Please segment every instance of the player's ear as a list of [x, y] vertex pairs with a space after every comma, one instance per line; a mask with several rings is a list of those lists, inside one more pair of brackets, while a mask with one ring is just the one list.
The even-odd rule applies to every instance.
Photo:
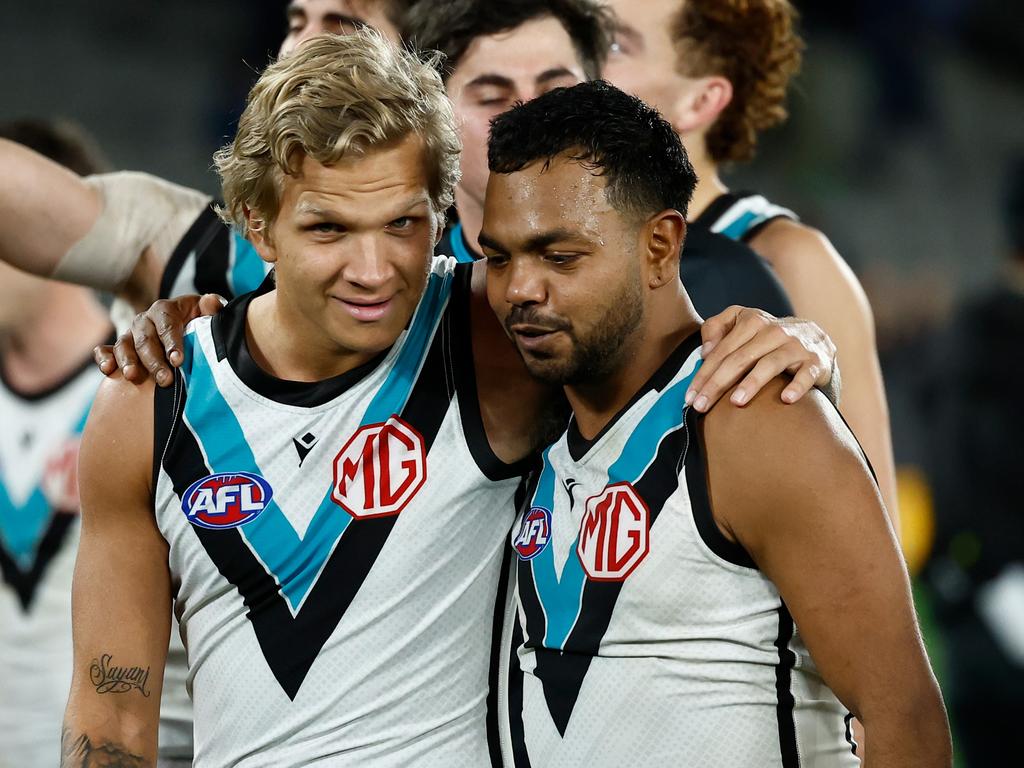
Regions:
[[686, 232], [686, 222], [681, 213], [672, 209], [667, 209], [651, 218], [647, 223], [646, 277], [649, 288], [656, 289], [671, 282], [679, 276], [679, 259]]
[[688, 88], [683, 91], [673, 107], [671, 115], [671, 123], [678, 134], [682, 135], [698, 131], [707, 131], [732, 100], [733, 90], [731, 82], [726, 78], [719, 75], [711, 75], [691, 80]]
[[246, 219], [246, 237], [253, 245], [261, 259], [270, 264], [277, 262], [277, 254], [270, 237], [269, 224], [263, 215], [247, 206], [242, 206]]
[[433, 247], [436, 248], [444, 233], [446, 220], [446, 216], [443, 212], [442, 214], [432, 213], [434, 228]]

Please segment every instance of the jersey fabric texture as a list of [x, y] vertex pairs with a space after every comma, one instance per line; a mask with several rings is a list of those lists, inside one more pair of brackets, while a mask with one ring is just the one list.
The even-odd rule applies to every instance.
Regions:
[[57, 385], [44, 392], [21, 394], [5, 381], [0, 382], [0, 620], [0, 767], [53, 765], [59, 754], [61, 727], [72, 675], [71, 583], [80, 530], [77, 467], [80, 436], [102, 375], [89, 359]]
[[685, 392], [700, 364], [698, 333], [681, 344], [620, 414], [592, 441], [585, 440], [572, 423], [561, 439], [544, 452], [540, 469], [531, 475], [511, 540], [515, 555], [515, 611], [509, 615], [507, 665], [522, 667], [502, 681], [505, 705], [499, 716], [506, 762], [519, 768], [642, 765], [648, 768], [700, 765], [710, 768], [858, 766], [848, 734], [849, 716], [818, 673], [776, 588], [756, 567], [744, 550], [721, 534], [711, 514], [697, 414], [685, 406]]
[[156, 507], [159, 527], [167, 540], [178, 615], [189, 656], [189, 684], [195, 706], [196, 766], [485, 766], [493, 759], [485, 721], [498, 581], [522, 466], [503, 465], [489, 450], [477, 401], [468, 321], [470, 267], [456, 267], [453, 259], [435, 259], [426, 291], [407, 330], [390, 350], [343, 376], [311, 385], [273, 379], [254, 363], [245, 344], [245, 314], [253, 295], [243, 296], [214, 317], [197, 320], [187, 328], [184, 361], [176, 387], [156, 392]]
[[[732, 305], [737, 305], [759, 308], [779, 317], [793, 315], [793, 309], [786, 293], [769, 265], [758, 255], [743, 243], [713, 232], [702, 223], [690, 223], [680, 261], [680, 272], [685, 288], [699, 314], [706, 318], [719, 313]], [[472, 250], [465, 237], [460, 222], [446, 229], [435, 250], [435, 254], [452, 256], [461, 263], [470, 262], [481, 257]]]
[[799, 222], [797, 215], [789, 209], [773, 204], [763, 196], [750, 192], [727, 192], [714, 199], [694, 222], [735, 241], [748, 242], [760, 232], [766, 225], [779, 218], [785, 218]]

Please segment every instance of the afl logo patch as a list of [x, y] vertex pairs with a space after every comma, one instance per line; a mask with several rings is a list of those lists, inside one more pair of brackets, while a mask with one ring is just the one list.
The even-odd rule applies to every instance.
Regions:
[[521, 560], [531, 560], [541, 553], [546, 547], [550, 541], [551, 521], [551, 511], [541, 507], [533, 507], [523, 515], [520, 528], [513, 542], [513, 546]]
[[181, 502], [182, 510], [192, 524], [209, 529], [228, 529], [240, 526], [253, 520], [267, 508], [273, 496], [273, 489], [265, 479], [253, 473], [236, 472], [209, 475], [193, 483], [186, 491]]

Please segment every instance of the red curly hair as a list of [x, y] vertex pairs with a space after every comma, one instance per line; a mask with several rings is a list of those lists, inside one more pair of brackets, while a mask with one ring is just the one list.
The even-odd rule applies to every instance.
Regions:
[[791, 78], [799, 71], [804, 44], [796, 29], [798, 13], [788, 0], [686, 0], [673, 22], [672, 31], [678, 54], [678, 66], [681, 73], [690, 77], [720, 75], [731, 81], [733, 97], [706, 135], [707, 150], [715, 162], [743, 162], [753, 158], [759, 132], [783, 122], [788, 115], [785, 105], [786, 92]]

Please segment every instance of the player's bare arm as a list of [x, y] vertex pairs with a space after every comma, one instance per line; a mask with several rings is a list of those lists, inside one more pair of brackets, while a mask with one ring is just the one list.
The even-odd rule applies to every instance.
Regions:
[[862, 287], [850, 268], [825, 236], [812, 228], [788, 219], [779, 219], [766, 226], [750, 244], [771, 263], [800, 315], [816, 321], [832, 338], [845, 371], [843, 399], [840, 409], [863, 446], [875, 472], [890, 516], [899, 532], [894, 461], [888, 408], [876, 344], [874, 320], [870, 305]]
[[40, 277], [55, 278], [112, 292], [141, 312], [159, 296], [159, 285], [163, 270], [177, 242], [209, 201], [207, 196], [148, 175], [136, 173], [105, 174], [84, 179], [39, 154], [10, 141], [0, 139], [0, 167], [5, 168], [0, 183], [0, 260]]
[[62, 739], [62, 768], [84, 768], [95, 765], [141, 767], [155, 765], [160, 697], [170, 628], [171, 592], [166, 543], [158, 530], [152, 508], [153, 384], [137, 387], [116, 376], [103, 381], [84, 432], [80, 456], [82, 531], [73, 585], [74, 668]]
[[713, 515], [725, 536], [740, 543], [777, 587], [826, 683], [864, 726], [866, 734], [865, 762], [875, 768], [916, 765], [939, 766], [951, 764], [951, 745], [944, 707], [921, 640], [911, 598], [908, 576], [881, 499], [852, 434], [825, 399], [816, 393], [787, 408], [778, 399], [786, 383], [775, 379], [744, 409], [717, 407], [706, 416], [704, 427]]
[[74, 243], [86, 235], [101, 212], [103, 203], [98, 191], [90, 187], [76, 174], [55, 162], [12, 141], [0, 139], [0, 165], [5, 170], [0, 176], [0, 259], [18, 268], [41, 277], [50, 277], [62, 257]]

